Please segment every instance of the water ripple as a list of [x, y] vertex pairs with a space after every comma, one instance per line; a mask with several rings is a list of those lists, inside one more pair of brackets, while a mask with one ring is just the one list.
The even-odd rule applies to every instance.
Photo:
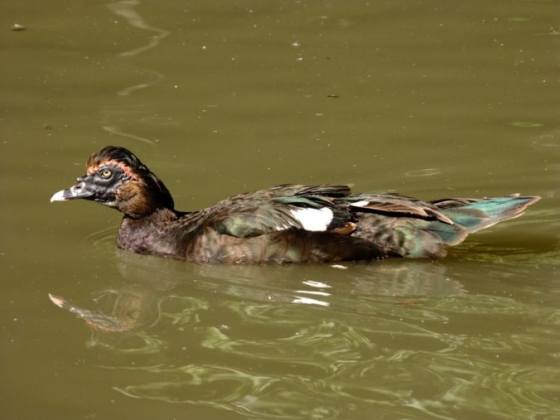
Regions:
[[[295, 267], [233, 267], [193, 266], [185, 263], [120, 253], [118, 257], [120, 274], [130, 282], [107, 290], [95, 301], [100, 310], [133, 326], [126, 334], [91, 333], [89, 353], [99, 368], [112, 371], [111, 388], [131, 398], [206, 407], [255, 419], [335, 419], [358, 418], [417, 418], [552, 418], [560, 416], [557, 396], [560, 392], [559, 314], [552, 281], [547, 284], [549, 293], [542, 298], [524, 283], [540, 269], [527, 259], [518, 261], [514, 272], [507, 255], [502, 261], [469, 261], [461, 263], [391, 262], [374, 265], [348, 264], [346, 271], [323, 266]], [[328, 306], [293, 303], [294, 295], [329, 302]], [[506, 284], [523, 293], [511, 295], [488, 292]]]
[[112, 3], [109, 3], [107, 6], [113, 13], [124, 18], [130, 26], [149, 32], [154, 33], [145, 45], [120, 53], [121, 56], [133, 56], [141, 53], [158, 46], [162, 40], [168, 36], [170, 32], [166, 30], [148, 24], [140, 14], [135, 9], [141, 2], [137, 0], [123, 0]]

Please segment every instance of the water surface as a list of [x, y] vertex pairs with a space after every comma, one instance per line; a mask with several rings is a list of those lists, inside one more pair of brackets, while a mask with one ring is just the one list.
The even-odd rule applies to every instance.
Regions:
[[[558, 123], [559, 10], [555, 2], [420, 2], [203, 1], [154, 3], [126, 0], [108, 3], [87, 1], [6, 4], [1, 21], [0, 174], [2, 335], [0, 396], [3, 418], [270, 419], [350, 419], [373, 418], [456, 419], [488, 418], [551, 419], [560, 417], [560, 255], [557, 187], [560, 169], [560, 127]], [[228, 195], [285, 182], [321, 183], [346, 182], [363, 191], [398, 191], [428, 199], [446, 196], [488, 196], [519, 192], [544, 197], [521, 218], [472, 237], [443, 260], [300, 266], [200, 266], [117, 251], [113, 242], [120, 215], [90, 203], [49, 204], [48, 197], [81, 175], [86, 156], [108, 143], [132, 148], [167, 184], [181, 210], [204, 207]], [[97, 316], [90, 325], [50, 303], [49, 292], [62, 297]], [[26, 26], [24, 31], [10, 31], [14, 22]]]

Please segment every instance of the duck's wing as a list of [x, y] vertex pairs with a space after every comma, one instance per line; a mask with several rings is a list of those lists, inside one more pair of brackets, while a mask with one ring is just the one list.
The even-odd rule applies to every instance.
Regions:
[[351, 188], [347, 185], [331, 185], [327, 184], [323, 185], [312, 185], [290, 184], [281, 184], [283, 185], [278, 185], [267, 190], [261, 190], [266, 193], [271, 193], [275, 196], [283, 197], [296, 196], [314, 196], [334, 198], [348, 197], [351, 193]]
[[436, 204], [397, 194], [363, 194], [356, 196], [352, 196], [342, 199], [348, 203], [352, 211], [357, 212], [365, 212], [376, 213], [396, 217], [407, 217], [418, 218], [428, 220], [437, 220], [447, 224], [453, 224], [454, 222], [442, 212]]
[[351, 190], [349, 186], [345, 185], [329, 185], [331, 184], [317, 185], [289, 184], [280, 184], [270, 188], [264, 189], [249, 193], [245, 193], [237, 195], [218, 203], [219, 206], [225, 203], [229, 204], [233, 201], [242, 200], [269, 199], [281, 197], [315, 196], [327, 198], [340, 198], [350, 196]]
[[238, 237], [251, 237], [290, 229], [314, 232], [327, 232], [346, 234], [353, 232], [360, 213], [375, 213], [392, 217], [403, 217], [437, 221], [451, 225], [455, 223], [441, 211], [436, 204], [397, 194], [367, 194], [351, 195], [350, 187], [343, 185], [317, 185], [311, 186], [286, 184], [248, 194], [242, 194], [221, 202], [207, 210], [204, 224], [212, 227], [220, 233]]
[[217, 206], [207, 209], [204, 224], [212, 227], [220, 233], [237, 237], [252, 237], [287, 230], [298, 230], [314, 232], [350, 233], [353, 229], [352, 224], [354, 217], [348, 204], [336, 199], [348, 195], [350, 191], [349, 187], [324, 185], [318, 186], [288, 185], [281, 185], [267, 190], [263, 190], [250, 194], [243, 194], [221, 202]]

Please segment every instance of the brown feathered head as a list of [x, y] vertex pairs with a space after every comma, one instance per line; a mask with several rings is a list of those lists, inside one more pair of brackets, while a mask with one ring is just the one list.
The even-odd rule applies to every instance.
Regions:
[[83, 199], [95, 201], [117, 209], [129, 217], [138, 218], [144, 217], [161, 208], [174, 209], [174, 203], [170, 193], [161, 180], [153, 173], [131, 152], [125, 148], [116, 146], [108, 146], [90, 156], [86, 165], [86, 174], [77, 178], [77, 183], [68, 189], [59, 191], [51, 197], [51, 201], [65, 201], [75, 199]]

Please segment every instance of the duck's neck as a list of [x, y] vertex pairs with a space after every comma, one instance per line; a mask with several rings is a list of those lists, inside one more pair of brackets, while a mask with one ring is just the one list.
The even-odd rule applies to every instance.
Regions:
[[124, 216], [119, 229], [117, 237], [117, 244], [120, 248], [138, 253], [178, 257], [180, 258], [185, 256], [184, 248], [185, 244], [181, 239], [179, 230], [176, 222], [181, 216], [181, 214], [169, 209], [160, 209], [147, 216], [135, 219], [128, 216]]

